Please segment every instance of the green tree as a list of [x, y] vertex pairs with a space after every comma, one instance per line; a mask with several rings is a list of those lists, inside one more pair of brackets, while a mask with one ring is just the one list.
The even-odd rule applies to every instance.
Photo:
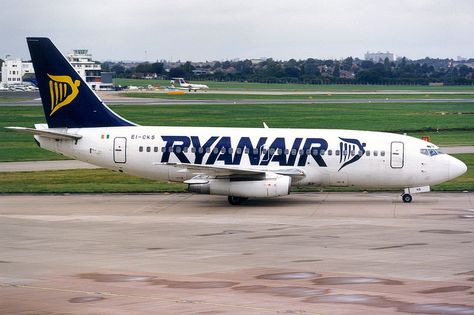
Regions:
[[354, 61], [352, 57], [347, 57], [349, 58], [344, 59], [341, 65], [341, 69], [344, 70], [348, 71], [351, 70]]
[[336, 62], [334, 66], [334, 69], [332, 74], [334, 78], [339, 78], [340, 76], [340, 67], [339, 62]]
[[164, 73], [164, 64], [160, 62], [156, 62], [152, 64], [151, 65], [151, 72], [156, 74], [159, 75]]

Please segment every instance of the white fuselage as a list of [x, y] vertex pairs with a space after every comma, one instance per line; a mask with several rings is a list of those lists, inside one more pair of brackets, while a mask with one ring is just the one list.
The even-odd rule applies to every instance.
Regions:
[[67, 132], [83, 136], [77, 141], [51, 139], [40, 136], [35, 136], [42, 148], [63, 154], [69, 157], [103, 167], [150, 179], [181, 182], [196, 177], [196, 172], [174, 168], [171, 164], [175, 163], [214, 166], [224, 166], [230, 168], [260, 170], [271, 172], [278, 170], [300, 170], [304, 175], [292, 178], [291, 185], [342, 186], [368, 188], [403, 188], [434, 185], [457, 177], [465, 171], [465, 164], [446, 154], [438, 154], [437, 147], [430, 143], [412, 137], [389, 133], [362, 131], [321, 129], [219, 128], [182, 127], [116, 127], [68, 129]]
[[189, 91], [193, 90], [197, 91], [198, 90], [205, 89], [209, 89], [209, 87], [207, 85], [203, 84], [194, 84], [187, 82], [182, 78], [176, 78], [176, 79], [171, 82], [179, 81], [178, 82], [180, 88], [184, 89], [188, 89]]

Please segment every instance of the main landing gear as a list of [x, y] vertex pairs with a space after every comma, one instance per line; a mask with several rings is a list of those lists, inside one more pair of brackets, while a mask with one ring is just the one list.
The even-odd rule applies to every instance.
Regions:
[[228, 197], [228, 202], [232, 205], [238, 205], [243, 204], [241, 203], [249, 198], [240, 197], [230, 196], [228, 196]]

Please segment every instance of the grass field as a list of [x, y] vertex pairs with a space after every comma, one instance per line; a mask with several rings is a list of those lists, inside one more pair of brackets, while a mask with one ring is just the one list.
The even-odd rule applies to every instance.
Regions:
[[[183, 192], [187, 189], [185, 184], [159, 182], [135, 177], [102, 169], [94, 169], [92, 170], [75, 170], [53, 171], [0, 173], [0, 193], [93, 193], [116, 192]], [[451, 191], [455, 190], [462, 191], [467, 190], [471, 191], [474, 190], [474, 154], [460, 154], [455, 156], [465, 162], [468, 167], [468, 172], [455, 180], [432, 187], [433, 190], [447, 190]], [[293, 187], [292, 191], [319, 191], [321, 188], [308, 186], [300, 188]], [[332, 188], [327, 191], [354, 191], [354, 189], [338, 189]]]
[[[371, 91], [388, 90], [431, 91], [474, 91], [474, 86], [432, 86], [434, 87], [417, 85], [413, 86], [409, 85], [350, 85], [346, 84], [336, 85], [324, 85], [302, 84], [282, 84], [260, 83], [234, 82], [197, 81], [192, 81], [192, 83], [203, 84], [207, 84], [212, 89], [226, 89], [249, 90], [277, 90], [300, 91]], [[122, 79], [118, 78], [113, 80], [115, 85], [130, 86], [141, 86], [145, 87], [149, 85], [158, 86], [170, 86], [170, 80], [151, 80], [129, 79]]]
[[159, 182], [115, 172], [104, 169], [84, 169], [80, 170], [39, 171], [35, 172], [10, 172], [0, 173], [0, 193], [93, 193], [116, 192], [184, 192], [187, 185], [174, 183]]
[[389, 100], [393, 99], [397, 100], [410, 99], [474, 99], [474, 94], [404, 94], [333, 94], [329, 93], [325, 94], [310, 95], [304, 94], [280, 94], [276, 95], [268, 94], [244, 94], [212, 93], [196, 93], [192, 92], [179, 95], [160, 92], [128, 92], [120, 94], [123, 96], [138, 98], [174, 99], [179, 100], [313, 100], [350, 99]]
[[[413, 104], [396, 103], [372, 103], [368, 104], [312, 104], [216, 105], [162, 105], [158, 106], [132, 105], [113, 106], [112, 108], [125, 118], [142, 125], [181, 126], [240, 127], [262, 127], [262, 122], [266, 122], [271, 128], [326, 128], [383, 131], [406, 133], [416, 136], [427, 135], [431, 137], [431, 141], [439, 145], [474, 145], [474, 110], [472, 104], [462, 103], [434, 104], [426, 103]], [[0, 107], [0, 161], [45, 160], [62, 158], [62, 156], [37, 148], [31, 136], [9, 131], [3, 128], [7, 126], [19, 126], [32, 127], [34, 123], [41, 123], [45, 121], [41, 107], [35, 106], [14, 106], [10, 107]]]

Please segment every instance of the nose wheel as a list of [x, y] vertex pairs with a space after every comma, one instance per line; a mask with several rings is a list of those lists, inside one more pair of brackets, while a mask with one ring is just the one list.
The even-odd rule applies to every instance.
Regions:
[[412, 196], [409, 194], [403, 194], [402, 197], [402, 201], [405, 203], [410, 203], [412, 200]]

